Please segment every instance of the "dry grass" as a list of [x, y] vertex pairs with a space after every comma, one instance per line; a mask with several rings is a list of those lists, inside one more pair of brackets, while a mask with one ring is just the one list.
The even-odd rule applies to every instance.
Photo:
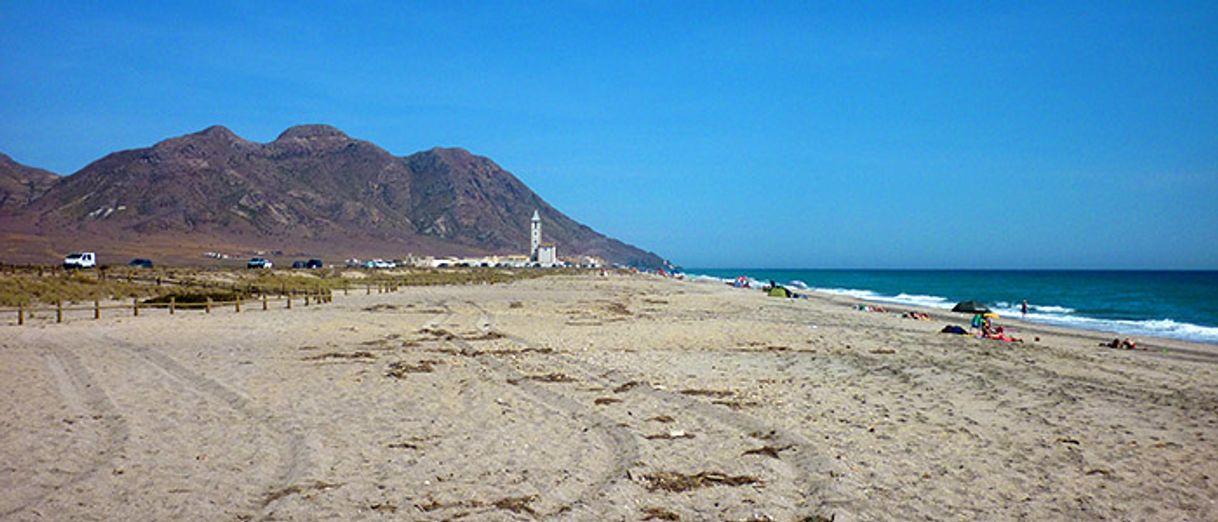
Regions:
[[49, 273], [41, 278], [35, 273], [22, 273], [0, 276], [0, 306], [32, 305], [38, 303], [50, 304], [59, 301], [67, 303], [75, 303], [99, 300], [141, 298], [159, 295], [165, 289], [138, 283], [128, 283], [125, 279], [108, 278], [104, 281], [99, 280], [96, 273], [88, 272], [77, 272], [67, 273], [61, 271], [53, 275]]
[[498, 284], [540, 277], [577, 274], [583, 271], [572, 269], [553, 270], [478, 268], [429, 269], [410, 269], [386, 271], [362, 271], [367, 276], [354, 283], [342, 275], [347, 269], [294, 270], [249, 270], [237, 268], [176, 268], [136, 269], [124, 267], [108, 267], [103, 270], [66, 271], [59, 267], [41, 266], [3, 266], [0, 270], [0, 305], [4, 307], [61, 301], [68, 303], [113, 299], [154, 298], [189, 289], [186, 293], [199, 293], [204, 290], [254, 295], [259, 293], [278, 294], [288, 292], [339, 292], [346, 288], [349, 292], [366, 292], [366, 285], [371, 285], [373, 293], [381, 286], [396, 287], [443, 285]]

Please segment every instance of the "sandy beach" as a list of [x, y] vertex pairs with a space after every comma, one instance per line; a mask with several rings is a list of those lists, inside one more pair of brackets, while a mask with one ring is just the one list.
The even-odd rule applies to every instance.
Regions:
[[716, 284], [615, 275], [549, 277], [510, 284], [404, 288], [397, 293], [339, 296], [329, 305], [273, 311], [148, 313], [141, 316], [0, 327], [0, 518], [12, 520], [833, 520], [1218, 520], [1218, 346], [1142, 338], [1138, 352], [1100, 348], [1109, 335], [1001, 321], [1024, 344], [1013, 344], [937, 333], [946, 323], [966, 325], [968, 317], [935, 311], [932, 322], [856, 310], [847, 298], [782, 299]]

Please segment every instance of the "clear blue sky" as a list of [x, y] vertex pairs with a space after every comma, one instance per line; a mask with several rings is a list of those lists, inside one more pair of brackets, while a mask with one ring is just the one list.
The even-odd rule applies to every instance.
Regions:
[[463, 147], [494, 159], [567, 214], [608, 234], [660, 253], [687, 267], [1218, 268], [1218, 3], [1210, 2], [889, 2], [553, 2], [199, 2], [192, 7], [133, 2], [0, 2], [0, 150], [21, 162], [69, 174], [107, 153], [222, 124], [249, 139], [267, 142], [293, 123], [328, 123], [401, 155], [438, 145]]

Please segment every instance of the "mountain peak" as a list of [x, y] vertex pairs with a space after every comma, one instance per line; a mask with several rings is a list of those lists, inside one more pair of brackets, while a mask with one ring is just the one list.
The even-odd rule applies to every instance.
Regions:
[[304, 124], [290, 127], [282, 132], [275, 141], [296, 140], [333, 139], [345, 140], [350, 139], [348, 135], [333, 126], [322, 124]]
[[212, 125], [203, 130], [194, 134], [202, 136], [235, 139], [242, 139], [229, 129], [220, 125]]

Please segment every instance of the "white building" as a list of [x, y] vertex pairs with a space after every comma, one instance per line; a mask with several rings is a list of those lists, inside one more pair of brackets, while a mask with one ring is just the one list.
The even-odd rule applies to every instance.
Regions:
[[555, 244], [543, 244], [537, 249], [536, 262], [544, 266], [551, 266], [558, 263], [556, 248]]
[[535, 210], [531, 220], [530, 249], [529, 261], [545, 266], [552, 266], [559, 263], [556, 247], [553, 243], [542, 244], [542, 234], [541, 221], [538, 210]]

